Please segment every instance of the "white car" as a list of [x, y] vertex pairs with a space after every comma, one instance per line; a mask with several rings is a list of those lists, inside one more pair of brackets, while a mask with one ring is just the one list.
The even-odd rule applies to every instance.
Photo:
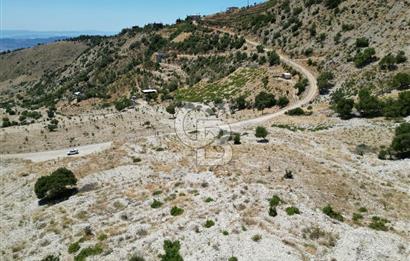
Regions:
[[74, 155], [78, 155], [79, 154], [79, 150], [77, 149], [70, 149], [68, 153], [66, 154], [69, 156]]

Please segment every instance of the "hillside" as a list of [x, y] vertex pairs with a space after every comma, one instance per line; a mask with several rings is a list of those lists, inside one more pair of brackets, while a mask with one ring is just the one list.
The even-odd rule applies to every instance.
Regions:
[[404, 1], [300, 0], [274, 0], [203, 17], [188, 17], [171, 25], [155, 24], [123, 29], [118, 35], [106, 37], [82, 36], [65, 41], [0, 55], [0, 220], [0, 260], [106, 260], [153, 261], [332, 260], [369, 260], [408, 261], [410, 256], [410, 96], [409, 3]]
[[[310, 59], [310, 63], [320, 71], [333, 71], [336, 76], [336, 87], [342, 86], [353, 95], [361, 87], [371, 84], [380, 93], [389, 91], [388, 84], [397, 71], [410, 71], [409, 61], [398, 65], [395, 71], [379, 70], [378, 62], [388, 54], [397, 54], [402, 50], [408, 58], [410, 51], [410, 44], [408, 35], [410, 34], [410, 3], [405, 1], [380, 1], [376, 0], [368, 1], [331, 1], [321, 0], [304, 1], [272, 0], [256, 7], [244, 8], [237, 12], [225, 14], [218, 14], [206, 18], [205, 22], [215, 26], [226, 26], [235, 29], [239, 33], [255, 37], [265, 44], [280, 49], [285, 53], [299, 59]], [[358, 69], [354, 62], [356, 54], [366, 47], [374, 48], [375, 52], [373, 60], [369, 65], [363, 64]], [[364, 45], [357, 47], [357, 39], [366, 39]]]

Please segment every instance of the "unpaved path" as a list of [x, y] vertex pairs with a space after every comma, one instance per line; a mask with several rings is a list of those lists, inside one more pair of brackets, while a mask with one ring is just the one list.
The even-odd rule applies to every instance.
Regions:
[[[69, 150], [69, 148], [64, 149], [40, 152], [26, 153], [14, 154], [0, 155], [0, 160], [11, 159], [17, 158], [20, 159], [30, 160], [34, 162], [39, 162], [51, 160], [66, 157]], [[78, 157], [87, 155], [103, 151], [111, 147], [112, 142], [105, 143], [101, 143], [81, 146], [75, 148], [79, 149], [80, 154], [78, 155], [68, 156], [71, 157]]]
[[[315, 76], [309, 70], [309, 69], [298, 63], [292, 60], [284, 54], [278, 53], [282, 62], [288, 65], [303, 75], [309, 82], [309, 86], [303, 95], [301, 100], [285, 108], [273, 113], [254, 118], [231, 123], [229, 125], [231, 129], [237, 131], [241, 129], [254, 126], [265, 122], [284, 114], [290, 110], [306, 105], [313, 101], [318, 94], [318, 88]], [[67, 157], [67, 152], [69, 148], [59, 150], [29, 153], [0, 155], [0, 160], [16, 158], [35, 161], [33, 162], [38, 162], [56, 159], [63, 157]], [[77, 147], [81, 153], [77, 156], [82, 156], [105, 150], [110, 148], [112, 142], [103, 143], [88, 145]], [[245, 38], [247, 43], [254, 46], [261, 45], [258, 42]], [[230, 31], [218, 28], [213, 28], [211, 29], [230, 34], [235, 34]], [[169, 133], [161, 133], [160, 136], [175, 135], [174, 131]], [[266, 51], [274, 51], [270, 48], [265, 48]]]

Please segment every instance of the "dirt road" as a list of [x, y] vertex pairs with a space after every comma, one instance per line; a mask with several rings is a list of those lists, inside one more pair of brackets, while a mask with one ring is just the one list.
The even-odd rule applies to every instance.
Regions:
[[[318, 94], [318, 88], [315, 76], [305, 67], [292, 60], [284, 54], [278, 53], [282, 62], [288, 65], [300, 73], [309, 81], [309, 85], [307, 89], [300, 100], [294, 104], [293, 104], [274, 113], [268, 114], [258, 117], [229, 124], [231, 129], [235, 131], [238, 131], [244, 128], [251, 127], [265, 122], [284, 114], [288, 111], [308, 104], [313, 101]], [[60, 150], [18, 154], [0, 155], [0, 160], [5, 159], [17, 158], [22, 159], [31, 160], [35, 162], [46, 161], [63, 157], [67, 157], [68, 148]], [[111, 145], [111, 142], [76, 147], [80, 152], [79, 157], [108, 149]], [[256, 46], [261, 44], [257, 42], [246, 38], [246, 42], [251, 45]], [[234, 34], [230, 31], [217, 28], [212, 28], [215, 30], [226, 33]], [[161, 133], [160, 136], [175, 135], [175, 131], [170, 133]], [[266, 51], [273, 51], [273, 49], [265, 48]]]

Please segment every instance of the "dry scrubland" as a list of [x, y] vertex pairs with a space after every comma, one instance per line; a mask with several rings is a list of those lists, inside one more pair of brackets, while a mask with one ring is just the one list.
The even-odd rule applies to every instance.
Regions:
[[[77, 158], [69, 158], [35, 163], [19, 160], [1, 160], [1, 237], [9, 239], [1, 242], [0, 249], [3, 260], [39, 260], [49, 254], [59, 254], [63, 260], [71, 260], [75, 254], [68, 254], [68, 247], [82, 238], [81, 248], [100, 244], [103, 250], [94, 260], [125, 260], [135, 253], [149, 260], [158, 260], [164, 239], [179, 240], [182, 246], [180, 252], [185, 260], [226, 260], [233, 255], [243, 260], [317, 260], [408, 260], [410, 252], [408, 245], [410, 239], [409, 160], [397, 161], [382, 161], [377, 159], [378, 147], [390, 144], [395, 122], [378, 119], [356, 119], [345, 121], [327, 116], [330, 112], [322, 103], [312, 107], [313, 115], [300, 117], [282, 116], [266, 124], [270, 133], [267, 144], [258, 143], [252, 128], [242, 130], [241, 145], [233, 145], [233, 159], [228, 165], [201, 168], [196, 165], [194, 151], [183, 145], [174, 135], [159, 137], [141, 137], [131, 131], [136, 112], [122, 112], [113, 118], [125, 118], [123, 130], [129, 135], [120, 135], [107, 151]], [[79, 180], [79, 193], [68, 200], [53, 206], [38, 206], [33, 187], [38, 177], [63, 166], [73, 170]], [[368, 227], [374, 216], [388, 219], [388, 231], [377, 231]], [[324, 215], [321, 210], [328, 203], [345, 217], [344, 223]], [[269, 217], [269, 198], [278, 195], [282, 201], [277, 207], [277, 217]], [[184, 210], [181, 216], [170, 216], [170, 210], [174, 205]], [[285, 210], [291, 206], [299, 208], [300, 214], [289, 216]], [[151, 112], [150, 119], [164, 118], [161, 113]], [[287, 170], [293, 171], [293, 179], [283, 179]], [[352, 220], [353, 213], [361, 213], [364, 219]], [[163, 203], [157, 208], [150, 207], [155, 199]], [[67, 125], [78, 123], [77, 118], [67, 120]], [[215, 224], [208, 228], [203, 225], [210, 219]], [[366, 150], [361, 152], [359, 144], [366, 144]], [[367, 212], [359, 212], [359, 208], [366, 208]], [[173, 126], [171, 120], [164, 124]], [[152, 119], [153, 125], [160, 124]]]

